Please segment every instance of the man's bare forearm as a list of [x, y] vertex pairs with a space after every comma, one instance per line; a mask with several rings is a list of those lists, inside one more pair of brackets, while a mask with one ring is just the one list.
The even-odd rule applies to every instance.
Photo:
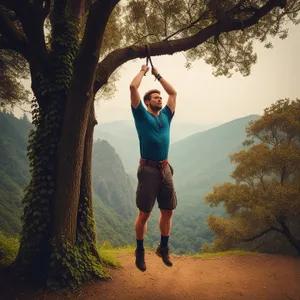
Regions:
[[149, 67], [145, 65], [142, 65], [142, 67], [140, 71], [134, 78], [130, 85], [130, 91], [131, 105], [136, 109], [140, 102], [140, 95], [138, 89], [141, 83], [143, 77], [146, 71], [147, 72], [149, 69]]
[[169, 96], [174, 95], [178, 94], [177, 93], [176, 91], [168, 81], [160, 75], [156, 67], [152, 68], [152, 73], [160, 82], [164, 89], [167, 93]]
[[162, 78], [159, 81], [168, 95], [176, 95], [177, 93], [176, 91], [172, 86], [166, 79]]
[[135, 88], [138, 89], [140, 85], [144, 75], [146, 71], [147, 70], [142, 67], [141, 71], [135, 76], [130, 85], [131, 88]]

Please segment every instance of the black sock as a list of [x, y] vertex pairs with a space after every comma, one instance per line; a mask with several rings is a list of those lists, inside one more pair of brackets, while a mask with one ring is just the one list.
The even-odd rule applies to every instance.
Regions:
[[161, 234], [161, 241], [160, 246], [163, 248], [167, 247], [168, 245], [169, 236], [162, 236]]
[[144, 250], [144, 248], [143, 244], [144, 240], [137, 240], [137, 249], [140, 250]]

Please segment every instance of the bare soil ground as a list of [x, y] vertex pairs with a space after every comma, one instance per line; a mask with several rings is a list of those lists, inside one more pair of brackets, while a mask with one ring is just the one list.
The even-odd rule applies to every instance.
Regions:
[[172, 255], [174, 266], [170, 268], [165, 266], [160, 259], [152, 252], [146, 251], [147, 272], [140, 272], [135, 266], [133, 253], [121, 252], [118, 256], [122, 265], [122, 269], [115, 269], [111, 270], [112, 279], [105, 281], [97, 281], [84, 285], [77, 291], [68, 295], [42, 291], [37, 291], [10, 281], [0, 276], [1, 287], [0, 294], [0, 300], [60, 300], [65, 299], [88, 300], [120, 300], [133, 299], [142, 300], [182, 300], [228, 300], [300, 300], [300, 258], [275, 255], [256, 254], [250, 255], [234, 255], [209, 258], [196, 258]]

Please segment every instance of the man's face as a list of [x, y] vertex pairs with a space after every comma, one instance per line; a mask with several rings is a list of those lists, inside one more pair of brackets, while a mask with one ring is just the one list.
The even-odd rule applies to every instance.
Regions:
[[149, 104], [150, 108], [154, 111], [160, 111], [162, 108], [162, 98], [159, 93], [154, 93], [152, 94], [151, 95], [151, 99], [149, 100]]

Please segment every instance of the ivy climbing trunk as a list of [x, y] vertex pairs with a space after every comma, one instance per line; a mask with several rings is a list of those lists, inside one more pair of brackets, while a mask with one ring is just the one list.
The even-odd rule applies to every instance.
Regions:
[[[36, 128], [30, 132], [29, 139], [28, 154], [30, 161], [32, 179], [25, 191], [25, 195], [23, 200], [24, 208], [22, 219], [22, 223], [21, 242], [19, 252], [14, 265], [27, 277], [33, 278], [34, 282], [39, 281], [44, 282], [48, 275], [51, 250], [52, 221], [53, 215], [53, 204], [55, 192], [56, 164], [56, 151], [58, 142], [60, 138], [60, 130], [63, 117], [65, 99], [61, 93], [52, 93], [46, 92], [43, 96], [33, 101], [33, 123]], [[42, 88], [41, 84], [37, 84], [37, 88]]]
[[[103, 267], [96, 248], [96, 236], [92, 202], [91, 175], [91, 162], [93, 138], [93, 129], [96, 123], [94, 113], [94, 86], [102, 41], [106, 25], [117, 0], [110, 1], [95, 1], [90, 10], [86, 24], [84, 38], [80, 38], [80, 25], [83, 14], [83, 2], [54, 1], [54, 9], [49, 18], [52, 28], [50, 45], [51, 49], [47, 55], [47, 68], [36, 69], [30, 64], [32, 74], [33, 90], [37, 100], [34, 104], [33, 118], [36, 128], [31, 135], [29, 151], [32, 179], [28, 187], [24, 200], [24, 212], [21, 245], [17, 261], [17, 265], [22, 272], [32, 276], [34, 280], [39, 279], [53, 288], [74, 287], [95, 276], [102, 277], [107, 277], [108, 273]], [[68, 14], [69, 4], [71, 8]]]
[[39, 70], [32, 70], [32, 86], [36, 98], [33, 102], [33, 123], [36, 127], [30, 134], [28, 151], [30, 162], [32, 178], [28, 187], [23, 201], [24, 205], [23, 223], [20, 248], [15, 265], [26, 278], [31, 278], [35, 282], [47, 283], [50, 287], [74, 287], [96, 275], [102, 277], [107, 277], [107, 273], [101, 266], [99, 256], [96, 250], [96, 237], [92, 206], [91, 179], [91, 161], [93, 128], [95, 124], [93, 105], [94, 96], [92, 92], [92, 84], [95, 76], [92, 71], [92, 80], [87, 84], [82, 84], [86, 76], [80, 72], [80, 64], [74, 62], [78, 49], [78, 28], [63, 15], [54, 27], [49, 67], [44, 73]]

